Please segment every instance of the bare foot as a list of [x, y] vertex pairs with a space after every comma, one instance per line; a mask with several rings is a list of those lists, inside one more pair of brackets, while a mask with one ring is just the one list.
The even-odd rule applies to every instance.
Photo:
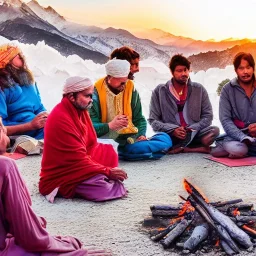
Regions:
[[206, 145], [206, 147], [211, 145], [215, 140], [219, 133], [219, 129], [215, 128], [216, 129], [212, 129], [209, 133], [202, 137], [201, 142], [205, 147]]
[[47, 200], [51, 203], [53, 203], [56, 195], [57, 195], [59, 187], [57, 188], [56, 188], [49, 194], [45, 196]]
[[209, 154], [210, 152], [210, 147], [204, 147], [203, 146], [194, 148], [185, 147], [183, 152], [186, 153], [204, 153]]
[[175, 147], [177, 148], [173, 148], [168, 151], [168, 154], [175, 154], [182, 153], [184, 149], [184, 147]]

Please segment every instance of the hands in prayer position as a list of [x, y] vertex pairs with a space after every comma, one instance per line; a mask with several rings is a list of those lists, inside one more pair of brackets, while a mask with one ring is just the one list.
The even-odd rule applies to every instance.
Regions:
[[128, 119], [126, 115], [117, 115], [112, 121], [108, 123], [110, 129], [116, 131], [128, 126]]
[[182, 126], [177, 128], [173, 131], [172, 135], [177, 138], [183, 140], [186, 138], [186, 133], [187, 135], [186, 129]]

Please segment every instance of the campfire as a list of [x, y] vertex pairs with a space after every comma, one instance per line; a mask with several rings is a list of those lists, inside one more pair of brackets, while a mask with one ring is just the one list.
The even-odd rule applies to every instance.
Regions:
[[186, 199], [180, 196], [183, 202], [176, 205], [154, 205], [150, 206], [152, 216], [143, 220], [143, 225], [150, 234], [151, 241], [162, 243], [163, 249], [174, 248], [185, 254], [194, 253], [198, 250], [205, 253], [217, 248], [221, 249], [228, 255], [238, 254], [242, 250], [253, 252], [256, 245], [256, 211], [253, 210], [253, 204], [248, 204], [242, 203], [243, 199], [237, 199], [229, 201], [217, 202], [210, 202], [191, 184], [186, 180], [184, 180], [184, 186], [189, 195]]

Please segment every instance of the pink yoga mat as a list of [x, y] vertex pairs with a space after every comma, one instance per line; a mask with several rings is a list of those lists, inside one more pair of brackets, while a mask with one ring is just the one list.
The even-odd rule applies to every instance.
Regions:
[[3, 154], [3, 156], [16, 160], [26, 157], [26, 155], [25, 154], [15, 153], [7, 153], [7, 152]]
[[230, 167], [234, 167], [247, 166], [256, 165], [256, 157], [248, 157], [239, 159], [235, 159], [225, 158], [227, 157], [218, 158], [211, 156], [206, 156], [208, 157], [203, 157], [209, 160], [217, 162], [225, 165]]

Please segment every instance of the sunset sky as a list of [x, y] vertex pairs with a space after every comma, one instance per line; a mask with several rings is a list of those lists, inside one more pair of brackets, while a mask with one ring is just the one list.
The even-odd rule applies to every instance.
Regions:
[[156, 0], [130, 0], [128, 1], [118, 0], [37, 0], [43, 7], [51, 6], [62, 15], [74, 22], [90, 25], [99, 26], [105, 28], [109, 26], [131, 30], [145, 28], [158, 28], [176, 35], [205, 40], [211, 39], [220, 40], [232, 37], [235, 38], [256, 38], [256, 28], [255, 30], [256, 18], [255, 12], [256, 8], [256, 0]]

